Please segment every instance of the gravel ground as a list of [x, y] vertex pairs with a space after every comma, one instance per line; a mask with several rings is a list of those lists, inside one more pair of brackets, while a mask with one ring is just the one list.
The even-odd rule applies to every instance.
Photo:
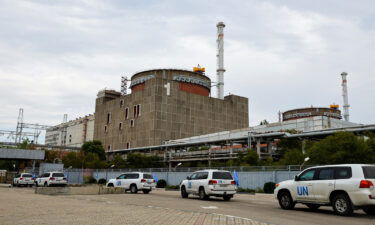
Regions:
[[166, 225], [170, 224], [177, 225], [192, 224], [196, 225], [217, 224], [248, 224], [253, 225], [264, 224], [249, 219], [211, 213], [191, 211], [154, 206], [139, 205], [130, 203], [125, 204], [120, 200], [127, 197], [123, 194], [115, 195], [100, 195], [84, 196], [80, 195], [60, 196], [37, 195], [32, 188], [0, 188], [0, 224], [68, 224], [121, 224]]

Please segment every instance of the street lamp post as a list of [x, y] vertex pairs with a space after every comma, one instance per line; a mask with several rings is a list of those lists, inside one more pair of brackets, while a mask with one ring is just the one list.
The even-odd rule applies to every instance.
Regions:
[[[108, 182], [108, 167], [106, 170], [106, 182]], [[114, 164], [110, 166], [110, 168], [114, 168], [115, 165]]]
[[301, 171], [303, 166], [306, 162], [310, 160], [309, 156], [308, 158], [307, 156], [304, 160], [304, 161], [300, 166], [300, 171]]

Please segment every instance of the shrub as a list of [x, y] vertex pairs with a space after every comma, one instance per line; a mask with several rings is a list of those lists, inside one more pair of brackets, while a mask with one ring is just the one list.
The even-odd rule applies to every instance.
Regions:
[[98, 184], [106, 184], [107, 180], [106, 182], [106, 179], [102, 178], [98, 180]]
[[274, 191], [275, 187], [275, 183], [273, 182], [267, 182], [266, 184], [265, 182], [263, 189], [264, 193], [267, 193], [272, 194]]
[[157, 184], [157, 188], [165, 188], [167, 184], [167, 182], [165, 180], [161, 179], [159, 180], [158, 180]]
[[92, 184], [97, 183], [97, 180], [92, 176], [85, 176], [84, 179], [84, 183], [87, 184]]

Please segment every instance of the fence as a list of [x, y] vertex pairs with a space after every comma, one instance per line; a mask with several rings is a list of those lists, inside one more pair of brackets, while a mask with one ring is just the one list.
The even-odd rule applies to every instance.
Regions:
[[[107, 180], [115, 178], [123, 173], [136, 171], [149, 172], [157, 179], [162, 179], [166, 180], [168, 185], [179, 185], [182, 180], [183, 180], [193, 172], [197, 170], [202, 170], [202, 168], [176, 168], [169, 172], [167, 168], [146, 168], [144, 169], [110, 169], [104, 170], [82, 169], [68, 169], [64, 171], [66, 177], [69, 183], [74, 184], [80, 184], [84, 183], [85, 177], [94, 177], [96, 180], [103, 179]], [[264, 183], [269, 182], [277, 183], [285, 180], [292, 179], [299, 173], [299, 166], [286, 166], [282, 167], [222, 167], [216, 169], [221, 169], [231, 171], [231, 172], [236, 171], [239, 178], [239, 187], [244, 188], [256, 189], [257, 188], [263, 188]]]

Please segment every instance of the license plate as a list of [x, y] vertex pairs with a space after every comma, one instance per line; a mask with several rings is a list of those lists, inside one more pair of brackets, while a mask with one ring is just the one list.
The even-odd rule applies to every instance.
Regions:
[[225, 187], [229, 185], [224, 184], [220, 184], [220, 187]]

